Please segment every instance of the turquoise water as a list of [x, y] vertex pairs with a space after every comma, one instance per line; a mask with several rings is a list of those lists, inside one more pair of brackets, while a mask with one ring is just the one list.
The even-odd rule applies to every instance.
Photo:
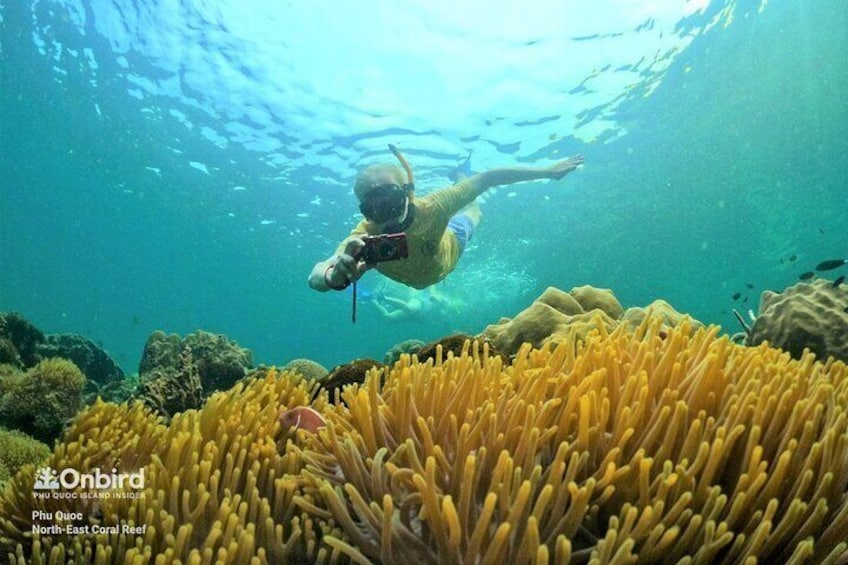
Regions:
[[[584, 284], [611, 288], [626, 307], [662, 298], [700, 319], [736, 331], [731, 308], [755, 309], [761, 290], [785, 288], [823, 259], [848, 256], [845, 215], [848, 172], [848, 13], [844, 0], [805, 2], [655, 2], [648, 8], [603, 2], [573, 4], [513, 3], [495, 9], [470, 2], [442, 13], [423, 2], [338, 2], [330, 8], [281, 6], [278, 2], [0, 1], [0, 311], [17, 310], [46, 332], [78, 332], [101, 343], [128, 372], [135, 372], [146, 337], [155, 329], [186, 334], [199, 328], [226, 335], [254, 351], [256, 362], [280, 364], [301, 356], [330, 365], [361, 356], [381, 357], [392, 344], [411, 337], [432, 339], [455, 329], [473, 333], [524, 308], [549, 284], [566, 290]], [[421, 194], [448, 185], [447, 174], [471, 152], [473, 170], [510, 164], [541, 165], [581, 152], [587, 165], [562, 181], [503, 187], [485, 196], [483, 223], [457, 269], [438, 289], [454, 306], [401, 321], [384, 320], [371, 304], [360, 303], [358, 324], [350, 324], [350, 294], [312, 292], [305, 283], [312, 264], [328, 256], [357, 220], [352, 184], [357, 170], [374, 161], [391, 161], [386, 144], [397, 143], [415, 168]], [[384, 287], [374, 272], [361, 283], [372, 290], [412, 297], [400, 286]]]

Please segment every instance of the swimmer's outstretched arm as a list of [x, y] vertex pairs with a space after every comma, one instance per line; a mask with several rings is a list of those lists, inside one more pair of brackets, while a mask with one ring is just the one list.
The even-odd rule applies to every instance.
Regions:
[[468, 181], [472, 183], [479, 194], [492, 187], [511, 184], [519, 182], [546, 179], [557, 180], [562, 178], [567, 174], [573, 171], [584, 162], [584, 158], [580, 155], [558, 161], [547, 167], [505, 167], [488, 170], [469, 177]]
[[364, 241], [359, 237], [352, 235], [343, 243], [343, 249], [327, 259], [316, 264], [310, 274], [307, 282], [311, 288], [323, 292], [330, 290], [343, 290], [350, 284], [356, 281], [368, 270], [373, 267], [357, 257], [364, 246]]

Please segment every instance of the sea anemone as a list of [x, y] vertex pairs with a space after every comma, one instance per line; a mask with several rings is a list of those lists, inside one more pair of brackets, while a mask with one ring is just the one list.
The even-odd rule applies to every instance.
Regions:
[[[848, 370], [839, 360], [818, 364], [810, 354], [799, 361], [764, 345], [752, 349], [733, 344], [715, 328], [693, 330], [685, 320], [669, 329], [656, 318], [632, 332], [622, 325], [608, 334], [601, 325], [584, 340], [573, 339], [539, 349], [523, 346], [508, 366], [482, 343], [468, 343], [459, 356], [440, 353], [424, 364], [406, 355], [391, 369], [370, 369], [363, 383], [344, 386], [335, 405], [296, 374], [272, 371], [210, 398], [200, 410], [175, 415], [167, 427], [143, 407], [100, 403], [83, 412], [47, 464], [144, 468], [146, 483], [141, 498], [106, 500], [97, 508], [79, 501], [46, 501], [32, 498], [33, 476], [18, 472], [0, 499], [0, 554], [14, 563], [55, 563], [200, 562], [565, 563], [845, 563], [848, 557]], [[144, 533], [57, 536], [32, 532], [32, 511], [59, 507], [83, 511], [85, 523], [147, 525]], [[323, 425], [282, 427], [301, 407], [314, 410]]]
[[321, 504], [295, 500], [314, 515], [341, 525], [346, 537], [323, 540], [357, 562], [372, 560], [386, 563], [655, 562], [742, 563], [754, 558], [762, 562], [833, 562], [848, 559], [848, 432], [848, 371], [843, 363], [816, 364], [811, 356], [797, 362], [777, 350], [736, 346], [714, 328], [693, 332], [687, 322], [666, 331], [657, 319], [633, 334], [621, 328], [610, 335], [594, 332], [585, 343], [562, 343], [556, 349], [523, 347], [509, 368], [475, 348], [458, 357], [420, 365], [407, 357], [389, 373], [382, 385], [374, 373], [361, 387], [350, 387], [341, 395], [348, 409], [329, 412], [326, 429], [304, 453], [309, 492]]

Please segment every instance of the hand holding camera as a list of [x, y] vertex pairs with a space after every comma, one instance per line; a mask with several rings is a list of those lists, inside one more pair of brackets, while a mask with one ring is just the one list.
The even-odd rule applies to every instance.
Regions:
[[325, 274], [325, 281], [328, 287], [335, 289], [342, 289], [351, 283], [356, 281], [368, 270], [381, 262], [397, 260], [408, 257], [408, 248], [405, 233], [385, 234], [352, 238], [347, 242], [344, 252], [337, 256], [334, 264]]

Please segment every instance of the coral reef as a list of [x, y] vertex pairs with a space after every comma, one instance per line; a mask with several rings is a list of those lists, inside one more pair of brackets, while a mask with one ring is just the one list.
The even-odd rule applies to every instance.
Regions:
[[395, 345], [384, 354], [384, 365], [392, 365], [399, 360], [403, 354], [415, 354], [425, 345], [426, 345], [424, 341], [417, 339], [408, 339]]
[[[125, 374], [105, 350], [87, 338], [76, 334], [50, 334], [46, 335], [17, 313], [0, 313], [0, 365], [12, 365], [19, 369], [29, 369], [45, 358], [62, 358], [72, 361], [87, 379], [84, 397], [86, 404], [92, 401], [100, 394], [105, 398], [126, 399], [128, 395], [123, 392], [127, 388], [134, 387], [134, 383], [125, 382]], [[0, 369], [0, 379], [4, 372]]]
[[76, 334], [50, 334], [46, 336], [45, 341], [36, 345], [36, 350], [42, 358], [59, 357], [70, 360], [81, 370], [88, 380], [102, 385], [123, 379], [125, 375], [122, 370], [109, 355], [105, 350], [87, 338]]
[[3, 485], [3, 482], [25, 465], [38, 463], [50, 456], [51, 450], [47, 445], [27, 435], [15, 430], [7, 430], [0, 428], [0, 489]]
[[140, 382], [137, 376], [127, 376], [120, 380], [116, 381], [111, 381], [101, 386], [97, 386], [94, 394], [85, 396], [85, 404], [92, 404], [98, 396], [104, 401], [118, 403], [125, 402], [134, 396], [137, 392], [140, 385]]
[[441, 355], [443, 359], [450, 353], [458, 357], [466, 347], [466, 342], [470, 342], [477, 339], [487, 347], [487, 354], [492, 357], [499, 356], [505, 364], [509, 364], [510, 360], [508, 356], [500, 352], [489, 342], [484, 338], [477, 338], [464, 334], [453, 334], [427, 344], [420, 348], [416, 354], [420, 362], [425, 362], [429, 359], [436, 359]]
[[[680, 563], [844, 563], [848, 556], [848, 366], [836, 360], [818, 364], [810, 354], [799, 361], [765, 345], [754, 348], [735, 345], [713, 328], [693, 330], [688, 320], [664, 329], [661, 318], [650, 318], [634, 331], [623, 326], [609, 334], [602, 323], [579, 342], [573, 333], [555, 348], [522, 346], [508, 367], [479, 343], [467, 343], [459, 356], [450, 353], [422, 364], [405, 355], [391, 370], [369, 371], [364, 381], [338, 393], [344, 403], [331, 404], [299, 375], [273, 372], [210, 397], [201, 410], [180, 413], [165, 427], [140, 406], [98, 404], [81, 414], [47, 463], [55, 469], [82, 464], [144, 470], [146, 481], [141, 498], [107, 498], [95, 509], [90, 499], [34, 499], [32, 474], [18, 473], [0, 499], [0, 553], [14, 563], [218, 562], [223, 563], [379, 562], [386, 563]], [[147, 524], [146, 533], [86, 533], [66, 535], [32, 532], [32, 510], [82, 512], [81, 524]], [[317, 425], [282, 427], [307, 406], [315, 413]]]
[[234, 341], [230, 340], [224, 336], [199, 330], [183, 339], [183, 347], [191, 347], [194, 362], [197, 366], [205, 394], [210, 394], [214, 391], [228, 389], [245, 376], [246, 372], [253, 367], [253, 355], [251, 351], [241, 347]]
[[320, 380], [326, 377], [330, 372], [322, 365], [314, 361], [307, 359], [294, 359], [285, 365], [282, 369], [284, 371], [291, 371], [299, 374], [307, 380]]
[[611, 291], [603, 289], [595, 289], [599, 296], [595, 299], [585, 287], [579, 287], [568, 293], [549, 286], [529, 307], [516, 315], [514, 319], [504, 318], [496, 324], [488, 326], [480, 335], [491, 341], [495, 347], [509, 355], [514, 355], [523, 343], [529, 343], [536, 347], [540, 347], [546, 343], [557, 344], [573, 332], [582, 340], [593, 330], [601, 325], [609, 332], [615, 325], [615, 320], [603, 309], [585, 309], [578, 299], [582, 298], [588, 306], [604, 305], [606, 309], [619, 313], [623, 310], [613, 296], [610, 304]]
[[16, 365], [10, 364], [0, 363], [0, 396], [3, 392], [2, 383], [4, 378], [13, 376], [19, 373], [20, 369]]
[[375, 360], [366, 358], [354, 360], [348, 363], [337, 366], [332, 369], [327, 376], [319, 381], [320, 390], [328, 392], [331, 399], [335, 399], [337, 394], [346, 386], [353, 384], [358, 384], [364, 382], [366, 375], [373, 369], [381, 370], [385, 366]]
[[697, 328], [702, 327], [701, 323], [692, 319], [687, 315], [679, 312], [667, 302], [659, 298], [646, 307], [632, 307], [627, 309], [619, 318], [619, 323], [623, 324], [632, 331], [639, 327], [648, 317], [655, 318], [660, 318], [664, 327], [674, 327], [680, 325], [684, 319], [688, 319], [692, 327]]
[[179, 360], [182, 349], [182, 339], [176, 334], [167, 334], [158, 330], [150, 334], [144, 346], [139, 366], [139, 377], [143, 378], [155, 374], [160, 374], [166, 372], [176, 372], [179, 367]]
[[612, 319], [618, 319], [624, 314], [623, 309], [621, 305], [610, 289], [602, 289], [593, 287], [588, 285], [575, 287], [568, 292], [573, 297], [581, 307], [583, 312], [589, 312], [593, 310], [599, 310], [603, 312]]
[[0, 313], [0, 363], [16, 365], [20, 368], [30, 368], [39, 362], [41, 358], [37, 351], [37, 345], [45, 340], [44, 334], [19, 314], [15, 312]]
[[60, 358], [44, 359], [28, 370], [4, 377], [0, 386], [0, 420], [8, 427], [20, 430], [44, 442], [50, 443], [60, 435], [65, 423], [81, 409], [86, 378], [73, 362]]
[[0, 336], [0, 365], [12, 365], [19, 368], [21, 365], [19, 354], [13, 343], [7, 338]]
[[178, 412], [200, 407], [204, 397], [219, 389], [228, 388], [244, 377], [252, 365], [252, 353], [224, 337], [199, 330], [183, 339], [177, 335], [156, 331], [149, 336], [144, 348], [139, 368], [139, 386], [132, 398], [137, 398], [166, 418]]
[[830, 355], [848, 363], [848, 285], [835, 285], [826, 279], [819, 279], [809, 283], [799, 283], [779, 293], [765, 291], [761, 297], [759, 312], [747, 338], [747, 344], [754, 345], [767, 341], [771, 346], [783, 349], [796, 358], [801, 358], [807, 348], [823, 361]]
[[193, 354], [190, 347], [184, 346], [178, 357], [179, 367], [175, 370], [171, 368], [166, 369], [154, 368], [139, 381], [137, 390], [132, 394], [131, 398], [140, 400], [159, 415], [166, 419], [180, 412], [201, 407], [203, 399], [203, 391], [199, 371], [193, 360]]
[[[526, 309], [516, 315], [513, 319], [503, 318], [497, 323], [488, 326], [479, 336], [491, 342], [494, 347], [508, 355], [514, 355], [525, 342], [537, 347], [550, 343], [555, 345], [575, 334], [578, 340], [584, 340], [590, 332], [600, 328], [610, 331], [621, 323], [632, 330], [640, 325], [648, 312], [661, 316], [666, 326], [677, 326], [684, 317], [664, 301], [658, 300], [646, 308], [631, 308], [625, 311], [610, 289], [600, 289], [589, 286], [574, 287], [569, 293], [550, 286]], [[703, 325], [692, 319], [691, 327], [697, 328]]]
[[181, 339], [175, 334], [168, 335], [160, 331], [152, 332], [145, 345], [140, 363], [139, 374], [142, 381], [163, 377], [172, 377], [181, 371], [180, 352], [187, 347], [191, 349], [193, 362], [196, 366], [201, 381], [203, 393], [207, 395], [214, 391], [228, 388], [244, 377], [247, 371], [253, 366], [252, 353], [224, 336], [200, 330]]

